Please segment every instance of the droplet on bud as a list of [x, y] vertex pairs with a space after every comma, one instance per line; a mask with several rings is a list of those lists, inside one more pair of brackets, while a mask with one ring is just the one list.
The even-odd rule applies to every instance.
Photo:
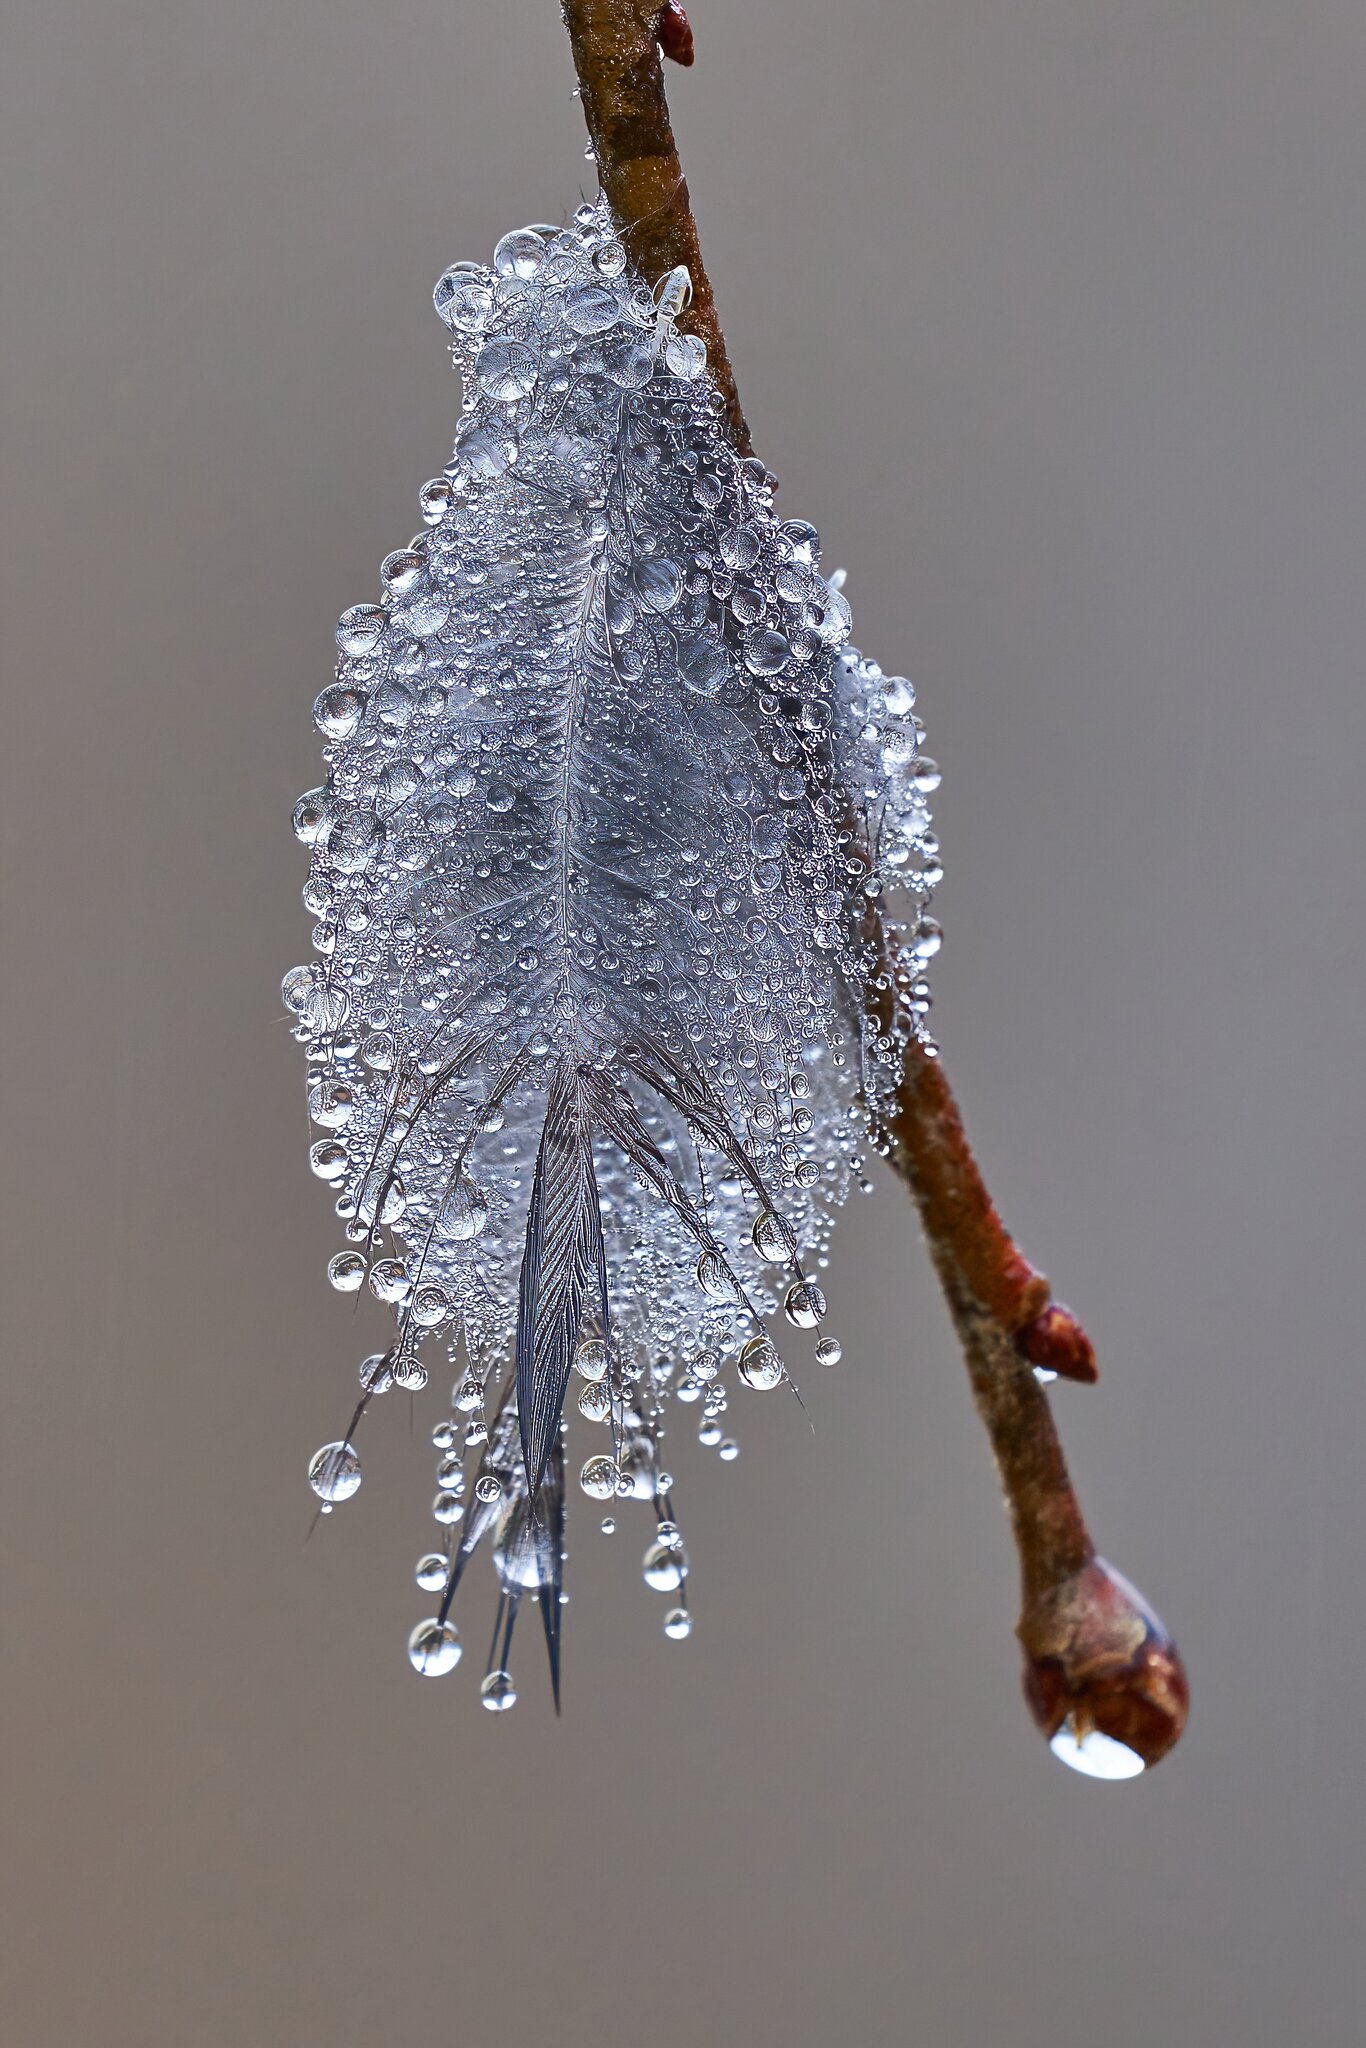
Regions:
[[1180, 1656], [1166, 1629], [1138, 1592], [1101, 1558], [1093, 1558], [1077, 1572], [1030, 1602], [1018, 1630], [1026, 1654], [1023, 1681], [1027, 1701], [1055, 1756], [1087, 1775], [1112, 1779], [1134, 1775], [1161, 1760], [1182, 1736], [1189, 1708], [1189, 1686]]
[[1053, 1755], [1070, 1768], [1085, 1776], [1110, 1781], [1120, 1781], [1140, 1775], [1146, 1767], [1144, 1761], [1134, 1750], [1093, 1728], [1079, 1737], [1070, 1716], [1050, 1740], [1049, 1747]]

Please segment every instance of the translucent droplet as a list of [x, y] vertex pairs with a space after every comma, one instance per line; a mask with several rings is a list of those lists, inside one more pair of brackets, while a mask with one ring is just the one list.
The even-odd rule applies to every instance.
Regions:
[[424, 1284], [413, 1293], [410, 1312], [413, 1322], [423, 1329], [435, 1328], [449, 1319], [452, 1313], [451, 1305], [444, 1290], [432, 1284]]
[[786, 1263], [790, 1255], [786, 1236], [777, 1217], [770, 1211], [764, 1210], [755, 1218], [751, 1231], [751, 1237], [754, 1248], [760, 1257], [771, 1263]]
[[577, 1403], [580, 1413], [588, 1420], [600, 1422], [607, 1419], [611, 1406], [611, 1395], [608, 1386], [602, 1381], [588, 1383], [580, 1390]]
[[813, 1329], [823, 1318], [827, 1310], [826, 1298], [822, 1289], [815, 1283], [799, 1280], [788, 1289], [784, 1304], [785, 1317], [797, 1328]]
[[347, 738], [356, 730], [364, 711], [366, 700], [365, 694], [339, 683], [325, 688], [315, 700], [313, 711], [315, 725], [324, 738], [335, 741]]
[[698, 1283], [705, 1295], [714, 1302], [728, 1302], [734, 1300], [734, 1291], [724, 1258], [718, 1251], [703, 1251], [698, 1260], [696, 1269]]
[[665, 1635], [672, 1640], [684, 1640], [691, 1634], [693, 1624], [690, 1612], [682, 1606], [670, 1609], [665, 1615], [663, 1626]]
[[511, 232], [501, 238], [494, 251], [494, 270], [500, 278], [530, 279], [534, 275], [544, 255], [545, 245], [540, 235], [528, 228]]
[[580, 1478], [581, 1489], [591, 1498], [605, 1500], [615, 1496], [619, 1475], [618, 1467], [613, 1459], [605, 1455], [595, 1455], [587, 1460], [581, 1469]]
[[489, 1220], [489, 1206], [483, 1194], [465, 1181], [460, 1181], [448, 1197], [441, 1213], [441, 1229], [443, 1234], [459, 1242], [472, 1240], [483, 1232]]
[[600, 1525], [601, 1533], [606, 1536], [610, 1536], [615, 1533], [617, 1525], [614, 1517], [609, 1515], [602, 1518]]
[[766, 1391], [778, 1387], [784, 1376], [783, 1366], [771, 1341], [766, 1335], [758, 1335], [748, 1341], [741, 1351], [737, 1368], [738, 1376], [746, 1386], [758, 1391]]
[[377, 1396], [389, 1391], [393, 1384], [393, 1373], [394, 1351], [389, 1351], [369, 1355], [362, 1363], [359, 1369], [359, 1379], [363, 1390]]
[[1092, 1778], [1115, 1781], [1137, 1777], [1145, 1768], [1144, 1760], [1130, 1747], [1095, 1729], [1090, 1729], [1079, 1741], [1070, 1716], [1051, 1739], [1049, 1746], [1052, 1754], [1075, 1771]]
[[663, 613], [676, 606], [682, 590], [682, 577], [676, 562], [664, 557], [649, 557], [637, 561], [632, 567], [631, 584], [637, 598], [646, 610], [656, 613]]
[[385, 842], [386, 830], [384, 823], [373, 809], [362, 806], [342, 813], [333, 824], [327, 837], [327, 855], [333, 867], [343, 874], [357, 874], [363, 872], [377, 857]]
[[412, 549], [395, 550], [385, 557], [381, 564], [381, 579], [387, 589], [395, 594], [401, 594], [409, 590], [417, 583], [424, 565], [422, 554]]
[[733, 1462], [740, 1455], [740, 1445], [733, 1439], [725, 1439], [719, 1445], [718, 1454], [722, 1461]]
[[363, 1286], [366, 1270], [366, 1260], [355, 1252], [342, 1252], [333, 1256], [328, 1265], [327, 1272], [330, 1284], [339, 1291], [346, 1293], [355, 1293]]
[[448, 478], [440, 477], [431, 480], [423, 486], [419, 496], [419, 507], [424, 523], [430, 526], [438, 525], [449, 511], [454, 500], [453, 486]]
[[384, 631], [386, 617], [382, 608], [368, 604], [358, 604], [341, 613], [336, 632], [337, 645], [344, 655], [356, 658], [369, 654], [377, 647]]
[[474, 1491], [476, 1499], [485, 1504], [490, 1504], [499, 1500], [503, 1492], [502, 1483], [495, 1473], [488, 1472], [481, 1475], [475, 1484]]
[[563, 304], [563, 316], [566, 323], [575, 333], [587, 336], [604, 332], [616, 325], [621, 315], [621, 301], [618, 291], [610, 284], [585, 283], [567, 294]]
[[413, 1667], [421, 1676], [442, 1676], [456, 1667], [462, 1655], [462, 1646], [455, 1625], [432, 1618], [418, 1623], [409, 1637], [408, 1654]]
[[610, 1364], [610, 1353], [606, 1342], [598, 1337], [588, 1337], [580, 1340], [574, 1355], [574, 1366], [586, 1380], [595, 1382], [604, 1379]]
[[515, 1705], [517, 1694], [511, 1674], [504, 1670], [495, 1670], [487, 1675], [481, 1683], [480, 1693], [483, 1706], [491, 1712], [505, 1711]]
[[433, 302], [440, 318], [454, 331], [471, 334], [482, 332], [492, 317], [494, 309], [493, 295], [479, 279], [481, 273], [473, 266], [458, 263], [442, 275], [434, 289]]
[[669, 336], [664, 352], [665, 363], [670, 373], [684, 380], [690, 381], [702, 375], [706, 369], [707, 355], [705, 342], [699, 336], [674, 332]]
[[641, 1571], [646, 1585], [653, 1590], [663, 1592], [677, 1591], [686, 1576], [687, 1562], [686, 1554], [681, 1547], [672, 1547], [658, 1541], [645, 1550]]
[[521, 342], [500, 339], [487, 343], [477, 358], [475, 372], [481, 386], [490, 397], [500, 402], [513, 402], [527, 395], [534, 389], [538, 375], [538, 362], [534, 351]]
[[436, 1496], [433, 1502], [432, 1511], [433, 1518], [439, 1525], [450, 1526], [462, 1520], [465, 1512], [463, 1500], [458, 1493], [443, 1489]]
[[309, 1486], [322, 1501], [332, 1504], [347, 1500], [359, 1489], [362, 1477], [360, 1461], [349, 1442], [343, 1440], [323, 1445], [314, 1455], [308, 1469]]
[[394, 1304], [404, 1302], [412, 1288], [405, 1264], [400, 1260], [386, 1259], [377, 1262], [370, 1271], [369, 1282], [371, 1291], [379, 1300]]
[[311, 1169], [321, 1179], [334, 1183], [344, 1178], [348, 1167], [348, 1156], [343, 1146], [334, 1141], [324, 1140], [316, 1143], [311, 1147], [309, 1157]]
[[335, 814], [335, 804], [327, 788], [321, 787], [304, 793], [299, 799], [293, 811], [293, 828], [296, 836], [303, 844], [314, 844], [325, 835]]
[[826, 1336], [817, 1340], [815, 1347], [815, 1355], [819, 1363], [826, 1366], [833, 1366], [838, 1364], [843, 1355], [841, 1342], [833, 1336]]
[[338, 1129], [344, 1127], [354, 1115], [356, 1099], [354, 1091], [348, 1084], [335, 1079], [325, 1079], [314, 1086], [309, 1095], [309, 1111], [311, 1119], [327, 1129]]
[[679, 667], [685, 687], [701, 697], [716, 697], [724, 687], [730, 675], [730, 660], [723, 646], [705, 637], [681, 638], [678, 651]]
[[431, 1592], [444, 1589], [449, 1572], [449, 1562], [442, 1553], [428, 1553], [418, 1560], [415, 1576], [420, 1589]]

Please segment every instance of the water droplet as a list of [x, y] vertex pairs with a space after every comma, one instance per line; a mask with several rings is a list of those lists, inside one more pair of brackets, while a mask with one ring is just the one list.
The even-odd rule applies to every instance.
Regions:
[[431, 1618], [418, 1624], [409, 1637], [408, 1652], [411, 1665], [422, 1676], [441, 1676], [453, 1670], [460, 1660], [463, 1651], [455, 1624]]
[[645, 1584], [653, 1590], [663, 1592], [677, 1591], [686, 1576], [687, 1564], [686, 1552], [680, 1547], [672, 1547], [657, 1541], [645, 1551], [642, 1564], [642, 1572]]
[[649, 557], [638, 560], [632, 567], [631, 584], [637, 598], [646, 610], [661, 614], [673, 608], [677, 603], [682, 591], [682, 577], [676, 562], [664, 557]]
[[563, 317], [567, 325], [577, 334], [588, 336], [605, 332], [616, 325], [621, 315], [621, 300], [618, 290], [610, 284], [585, 283], [568, 293], [563, 303]]
[[343, 1501], [355, 1494], [361, 1484], [362, 1474], [360, 1462], [350, 1443], [344, 1440], [323, 1445], [314, 1455], [308, 1469], [308, 1483], [319, 1499], [329, 1504]]
[[337, 646], [344, 655], [355, 658], [362, 657], [372, 652], [380, 643], [386, 622], [386, 616], [382, 608], [369, 604], [357, 604], [342, 612], [336, 631]]
[[813, 1329], [823, 1318], [827, 1311], [826, 1297], [818, 1284], [799, 1280], [788, 1289], [784, 1305], [785, 1316], [796, 1328]]
[[529, 394], [535, 387], [538, 376], [537, 358], [533, 350], [520, 342], [500, 339], [487, 343], [477, 358], [475, 372], [481, 386], [490, 397], [500, 402], [511, 403]]
[[516, 1704], [517, 1694], [511, 1674], [504, 1670], [496, 1670], [489, 1673], [481, 1683], [480, 1693], [483, 1706], [491, 1712], [502, 1712]]
[[718, 1456], [725, 1462], [733, 1462], [740, 1455], [740, 1445], [733, 1439], [725, 1439], [719, 1445]]
[[610, 1536], [614, 1534], [617, 1526], [615, 1518], [609, 1515], [602, 1518], [600, 1525], [601, 1533], [605, 1536]]
[[323, 737], [333, 741], [345, 740], [356, 730], [364, 711], [366, 700], [365, 693], [338, 683], [326, 687], [315, 700], [313, 711], [314, 723]]
[[605, 1376], [610, 1366], [610, 1354], [608, 1346], [602, 1338], [589, 1336], [581, 1340], [577, 1346], [574, 1358], [574, 1366], [586, 1380], [594, 1382], [601, 1381]]
[[493, 1473], [489, 1472], [481, 1475], [474, 1487], [475, 1497], [484, 1504], [490, 1504], [499, 1500], [503, 1492], [502, 1481]]
[[670, 373], [684, 380], [690, 381], [704, 374], [707, 361], [706, 343], [697, 335], [675, 333], [670, 335], [664, 350], [665, 363]]
[[423, 1329], [435, 1328], [451, 1318], [452, 1312], [451, 1304], [444, 1290], [432, 1284], [426, 1284], [416, 1289], [412, 1297], [410, 1312], [413, 1322]]
[[444, 1589], [449, 1573], [449, 1562], [442, 1553], [427, 1553], [419, 1559], [415, 1575], [418, 1588], [430, 1592]]
[[730, 659], [723, 646], [705, 637], [680, 639], [678, 653], [680, 673], [686, 687], [696, 695], [708, 698], [717, 696], [724, 687], [731, 673]]
[[698, 1260], [696, 1270], [698, 1283], [704, 1294], [711, 1300], [718, 1303], [731, 1301], [735, 1298], [734, 1291], [724, 1258], [718, 1251], [709, 1250], [703, 1252]]
[[453, 266], [439, 278], [433, 294], [433, 303], [444, 323], [454, 331], [469, 334], [482, 332], [492, 317], [494, 309], [493, 295], [479, 279], [485, 275], [480, 267], [462, 263]]
[[389, 1391], [394, 1383], [393, 1372], [394, 1352], [390, 1350], [382, 1353], [371, 1354], [360, 1364], [359, 1379], [363, 1390], [377, 1396]]
[[605, 1500], [614, 1497], [620, 1475], [615, 1460], [605, 1455], [595, 1455], [586, 1461], [580, 1472], [580, 1485], [585, 1494], [594, 1499]]
[[330, 1139], [316, 1142], [310, 1149], [309, 1158], [312, 1171], [323, 1180], [334, 1183], [344, 1178], [348, 1168], [348, 1156], [343, 1146]]
[[768, 1336], [758, 1335], [748, 1341], [741, 1351], [737, 1369], [739, 1377], [746, 1386], [758, 1391], [772, 1390], [778, 1386], [784, 1377], [784, 1370], [775, 1348]]
[[1070, 1716], [1053, 1736], [1049, 1744], [1052, 1754], [1072, 1769], [1086, 1776], [1103, 1780], [1118, 1781], [1138, 1776], [1145, 1768], [1144, 1760], [1126, 1745], [1092, 1728], [1079, 1741]]
[[366, 1260], [355, 1252], [342, 1252], [333, 1256], [328, 1265], [327, 1272], [330, 1284], [339, 1291], [346, 1293], [356, 1293], [364, 1283], [366, 1268]]
[[453, 1491], [442, 1489], [435, 1497], [432, 1508], [433, 1519], [442, 1526], [450, 1526], [462, 1520], [464, 1515], [464, 1503], [459, 1494]]
[[528, 228], [511, 232], [503, 236], [496, 246], [493, 259], [494, 269], [498, 276], [505, 279], [528, 279], [534, 276], [544, 255], [545, 245], [540, 235]]
[[674, 1607], [665, 1614], [663, 1626], [666, 1637], [672, 1640], [684, 1640], [691, 1634], [693, 1624], [690, 1612], [685, 1607]]
[[778, 1219], [771, 1211], [761, 1211], [754, 1221], [751, 1231], [751, 1238], [755, 1250], [761, 1258], [770, 1263], [786, 1263], [790, 1255], [786, 1236]]
[[819, 1363], [826, 1366], [833, 1366], [838, 1364], [843, 1355], [841, 1342], [833, 1336], [826, 1336], [819, 1339], [815, 1346], [815, 1355]]
[[605, 1382], [600, 1381], [586, 1384], [579, 1392], [577, 1405], [581, 1414], [588, 1420], [600, 1422], [607, 1419], [611, 1405], [611, 1393]]
[[342, 813], [333, 823], [327, 838], [327, 855], [333, 867], [343, 874], [359, 874], [371, 865], [383, 847], [386, 836], [386, 827], [374, 810], [364, 805]]

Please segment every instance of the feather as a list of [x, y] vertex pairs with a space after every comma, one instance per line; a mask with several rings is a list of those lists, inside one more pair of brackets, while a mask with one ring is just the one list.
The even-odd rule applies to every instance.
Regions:
[[[489, 265], [455, 264], [435, 291], [465, 391], [451, 462], [420, 492], [423, 532], [384, 559], [379, 597], [341, 615], [336, 675], [314, 704], [327, 777], [295, 806], [295, 832], [309, 847], [315, 957], [285, 977], [283, 1000], [308, 1054], [313, 1170], [332, 1188], [346, 1243], [328, 1267], [335, 1286], [391, 1304], [399, 1325], [393, 1350], [361, 1367], [366, 1405], [390, 1383], [418, 1388], [438, 1350], [452, 1362], [456, 1421], [438, 1422], [438, 1514], [450, 1558], [438, 1632], [472, 1551], [491, 1533], [496, 1561], [538, 1530], [534, 1582], [558, 1686], [566, 1398], [577, 1361], [584, 1426], [611, 1430], [582, 1466], [590, 1497], [664, 1499], [659, 1441], [672, 1398], [700, 1403], [702, 1443], [720, 1443], [732, 1386], [774, 1387], [785, 1377], [762, 1327], [781, 1305], [802, 1329], [818, 1322], [825, 1300], [807, 1272], [824, 1254], [835, 1209], [863, 1171], [860, 1096], [874, 1100], [929, 1003], [922, 983], [885, 1039], [862, 1037], [860, 993], [876, 968], [863, 928], [868, 892], [903, 898], [906, 951], [926, 962], [940, 943], [927, 903], [940, 871], [925, 798], [938, 773], [923, 755], [912, 687], [850, 646], [850, 612], [810, 525], [777, 516], [770, 472], [733, 451], [701, 343], [674, 325], [688, 295], [684, 271], [652, 284], [632, 273], [601, 202], [565, 226], [505, 235]], [[349, 1433], [344, 1456], [315, 1460], [314, 1486], [330, 1507], [361, 1482]], [[450, 1639], [420, 1644], [419, 1669], [449, 1668]]]
[[564, 1059], [552, 1079], [533, 1180], [521, 1273], [515, 1349], [516, 1389], [525, 1472], [532, 1495], [538, 1490], [558, 1428], [588, 1289], [596, 1289], [605, 1338], [608, 1334], [608, 1300], [598, 1189], [593, 1163], [592, 1132], [577, 1071]]

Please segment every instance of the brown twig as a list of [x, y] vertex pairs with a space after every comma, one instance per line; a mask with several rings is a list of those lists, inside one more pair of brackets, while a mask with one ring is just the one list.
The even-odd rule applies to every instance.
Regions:
[[[1068, 1722], [1079, 1737], [1098, 1728], [1153, 1764], [1178, 1741], [1186, 1716], [1188, 1688], [1176, 1648], [1146, 1604], [1094, 1551], [1035, 1367], [1088, 1383], [1097, 1378], [1093, 1349], [1082, 1327], [1014, 1244], [986, 1189], [940, 1060], [912, 1037], [904, 1043], [893, 1108], [875, 1134], [890, 1165], [913, 1194], [1000, 1472], [1020, 1559], [1023, 1605], [1018, 1631], [1025, 1654], [1025, 1690], [1032, 1710], [1048, 1737]], [[706, 341], [710, 371], [725, 397], [732, 436], [743, 453], [752, 451], [672, 132], [662, 74], [661, 45], [681, 62], [692, 62], [692, 33], [676, 0], [562, 0], [599, 178], [633, 264], [649, 279], [686, 264], [694, 296], [684, 323]], [[910, 972], [875, 910], [872, 937], [884, 964], [869, 999], [872, 1022], [887, 1033]]]

